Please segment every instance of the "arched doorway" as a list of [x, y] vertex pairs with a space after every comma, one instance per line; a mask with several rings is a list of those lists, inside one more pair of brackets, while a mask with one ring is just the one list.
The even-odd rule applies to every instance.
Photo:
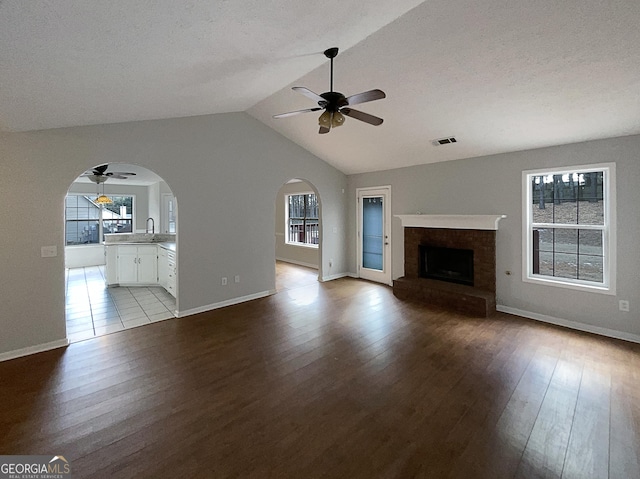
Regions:
[[283, 185], [278, 192], [276, 199], [275, 231], [276, 289], [278, 291], [317, 282], [320, 276], [322, 231], [321, 214], [321, 201], [316, 188], [309, 182], [303, 179], [293, 178]]
[[120, 163], [112, 163], [91, 168], [70, 185], [65, 200], [65, 296], [67, 337], [71, 343], [175, 317], [177, 309], [177, 257], [176, 244], [177, 234], [176, 200], [166, 182], [152, 171], [136, 165]]

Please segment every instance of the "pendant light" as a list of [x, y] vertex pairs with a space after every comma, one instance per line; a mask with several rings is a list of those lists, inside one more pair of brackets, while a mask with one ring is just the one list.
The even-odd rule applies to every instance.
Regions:
[[110, 198], [105, 195], [104, 190], [104, 181], [102, 181], [102, 188], [103, 190], [101, 196], [99, 193], [99, 183], [98, 185], [98, 189], [97, 193], [98, 195], [95, 201], [96, 204], [103, 205], [113, 204], [113, 202]]

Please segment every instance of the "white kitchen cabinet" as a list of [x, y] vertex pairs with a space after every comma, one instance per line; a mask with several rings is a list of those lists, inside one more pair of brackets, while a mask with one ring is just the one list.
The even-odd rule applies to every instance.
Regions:
[[119, 245], [117, 248], [117, 276], [119, 285], [126, 285], [145, 284], [149, 285], [158, 283], [158, 254], [156, 245]]
[[118, 248], [116, 245], [107, 245], [105, 248], [105, 270], [106, 282], [107, 286], [117, 284], [118, 280], [117, 258]]
[[173, 251], [167, 251], [167, 270], [168, 274], [167, 281], [165, 288], [172, 296], [176, 297], [176, 280], [177, 266], [176, 253]]
[[167, 289], [169, 273], [168, 257], [167, 256], [168, 253], [166, 249], [158, 246], [158, 279], [159, 285], [166, 289]]

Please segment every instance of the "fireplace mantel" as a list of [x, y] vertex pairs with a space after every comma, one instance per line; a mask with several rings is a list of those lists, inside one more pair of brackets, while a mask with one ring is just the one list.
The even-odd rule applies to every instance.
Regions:
[[403, 227], [441, 228], [448, 229], [463, 229], [486, 230], [497, 230], [500, 219], [506, 218], [506, 215], [431, 215], [422, 214], [418, 215], [394, 215], [400, 219]]

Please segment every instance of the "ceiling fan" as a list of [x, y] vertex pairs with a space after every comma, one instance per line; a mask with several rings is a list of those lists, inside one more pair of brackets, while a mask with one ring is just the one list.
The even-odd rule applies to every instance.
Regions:
[[324, 51], [324, 55], [331, 60], [331, 68], [330, 91], [319, 95], [304, 87], [293, 87], [292, 89], [317, 102], [318, 107], [294, 111], [273, 116], [273, 118], [283, 118], [309, 112], [325, 110], [320, 116], [318, 120], [320, 126], [319, 133], [324, 134], [328, 133], [332, 127], [337, 127], [342, 125], [345, 120], [345, 115], [372, 125], [377, 126], [383, 123], [383, 119], [358, 110], [350, 108], [351, 106], [385, 98], [386, 96], [382, 90], [376, 89], [360, 93], [346, 97], [343, 93], [333, 91], [333, 59], [338, 55], [338, 48], [334, 47]]
[[105, 164], [96, 167], [88, 171], [81, 175], [81, 177], [87, 177], [93, 182], [97, 184], [103, 183], [110, 178], [117, 179], [126, 179], [130, 176], [135, 176], [137, 173], [129, 172], [106, 171], [109, 165]]

